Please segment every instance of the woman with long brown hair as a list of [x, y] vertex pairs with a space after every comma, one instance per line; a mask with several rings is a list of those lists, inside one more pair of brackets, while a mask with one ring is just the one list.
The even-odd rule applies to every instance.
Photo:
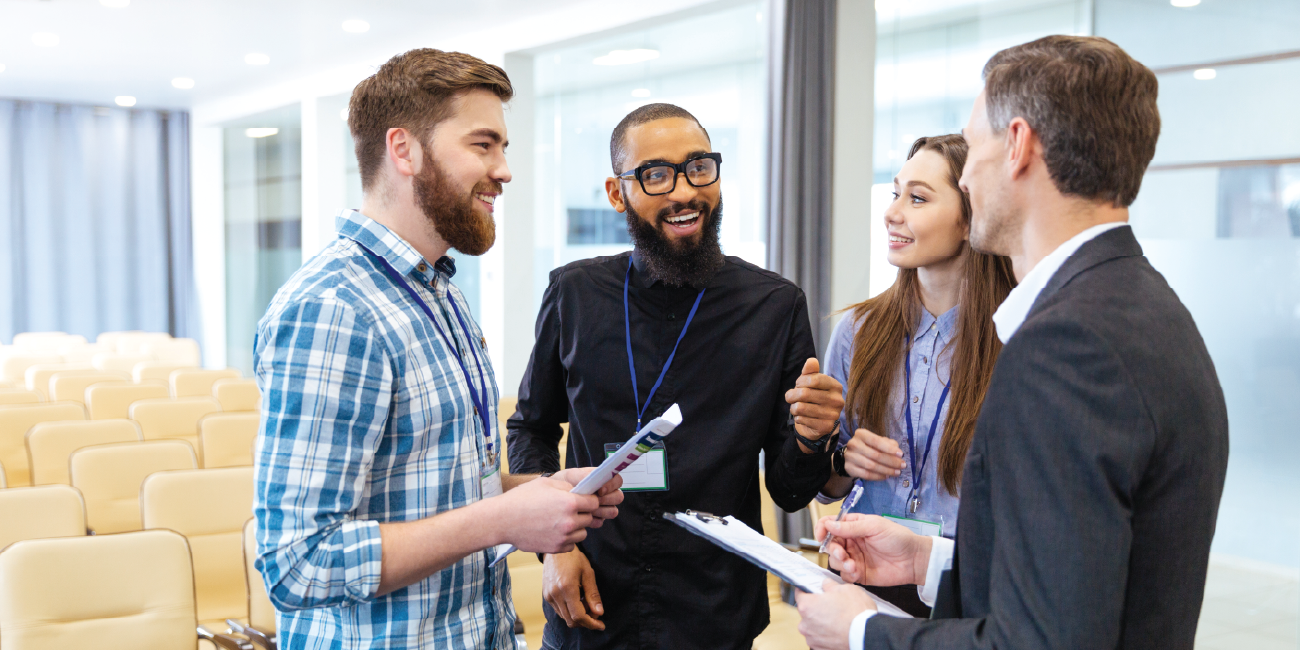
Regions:
[[879, 295], [854, 306], [835, 328], [826, 353], [827, 372], [845, 386], [845, 407], [841, 419], [842, 449], [833, 456], [834, 474], [818, 499], [832, 502], [851, 492], [862, 492], [847, 511], [887, 516], [923, 535], [955, 536], [961, 472], [1000, 345], [991, 316], [1015, 284], [1009, 258], [973, 252], [969, 244], [971, 209], [969, 198], [958, 186], [968, 148], [961, 134], [918, 138], [894, 181], [894, 198], [884, 216], [889, 238], [888, 262], [900, 268], [894, 285]]

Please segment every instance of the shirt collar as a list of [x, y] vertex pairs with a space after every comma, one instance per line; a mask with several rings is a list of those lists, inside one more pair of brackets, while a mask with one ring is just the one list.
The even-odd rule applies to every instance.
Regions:
[[632, 264], [635, 270], [633, 277], [633, 283], [639, 288], [650, 288], [661, 281], [654, 278], [648, 273], [647, 264], [639, 249], [634, 248], [631, 254]]
[[406, 241], [385, 226], [367, 217], [357, 210], [343, 209], [336, 217], [336, 228], [340, 236], [351, 238], [386, 260], [403, 276], [415, 275], [424, 285], [435, 285], [437, 278], [440, 274], [449, 279], [456, 273], [454, 258], [443, 256], [434, 265], [429, 265], [420, 253]]
[[1110, 222], [1086, 229], [1065, 242], [1039, 262], [1012, 290], [992, 316], [1000, 339], [1005, 344], [1009, 341], [1023, 323], [1041, 292], [1059, 269], [1080, 247], [1100, 235], [1110, 230], [1129, 225], [1124, 222]]
[[946, 342], [951, 340], [955, 330], [960, 307], [956, 305], [937, 317], [922, 306], [921, 311], [921, 317], [917, 328], [913, 335], [914, 340], [919, 340], [924, 337], [931, 327], [935, 326], [941, 339]]

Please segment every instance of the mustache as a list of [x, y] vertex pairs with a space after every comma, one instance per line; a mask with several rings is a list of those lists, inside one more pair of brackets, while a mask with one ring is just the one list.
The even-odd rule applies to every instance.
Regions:
[[712, 211], [712, 207], [708, 204], [701, 200], [696, 199], [686, 203], [675, 203], [660, 210], [656, 215], [655, 219], [657, 223], [662, 223], [669, 215], [687, 210], [693, 210], [699, 212], [702, 217], [711, 216]]
[[496, 194], [503, 194], [503, 186], [501, 183], [494, 181], [484, 181], [475, 185], [471, 191], [471, 194], [483, 193]]

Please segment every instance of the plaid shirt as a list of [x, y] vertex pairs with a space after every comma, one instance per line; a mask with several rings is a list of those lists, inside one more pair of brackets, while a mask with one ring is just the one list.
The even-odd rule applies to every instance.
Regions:
[[477, 387], [481, 378], [469, 346], [475, 346], [484, 366], [493, 449], [499, 449], [496, 384], [476, 322], [468, 320], [469, 333], [460, 328], [448, 302], [454, 301], [464, 316], [470, 313], [463, 295], [449, 280], [456, 270], [449, 257], [429, 266], [411, 246], [383, 226], [350, 209], [337, 216], [340, 238], [299, 269], [276, 295], [257, 329], [255, 367], [263, 397], [263, 420], [256, 453], [257, 563], [277, 610], [281, 648], [512, 648], [514, 615], [506, 566], [487, 567], [488, 551], [475, 553], [419, 582], [376, 598], [382, 560], [379, 522], [410, 521], [469, 505], [481, 499], [480, 469], [489, 455], [463, 370], [424, 312], [359, 244], [385, 259], [416, 289], [464, 354], [465, 365]]

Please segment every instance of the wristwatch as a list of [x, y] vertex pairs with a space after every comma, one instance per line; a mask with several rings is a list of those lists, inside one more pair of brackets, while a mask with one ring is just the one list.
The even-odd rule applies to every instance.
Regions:
[[799, 433], [797, 428], [793, 428], [793, 432], [797, 440], [809, 449], [813, 450], [813, 453], [824, 453], [831, 442], [838, 439], [838, 435], [840, 424], [838, 419], [832, 431], [822, 437], [815, 440], [807, 438]]
[[839, 476], [847, 478], [851, 478], [851, 476], [847, 473], [845, 465], [845, 455], [844, 448], [840, 448], [832, 454], [831, 465], [833, 473]]

